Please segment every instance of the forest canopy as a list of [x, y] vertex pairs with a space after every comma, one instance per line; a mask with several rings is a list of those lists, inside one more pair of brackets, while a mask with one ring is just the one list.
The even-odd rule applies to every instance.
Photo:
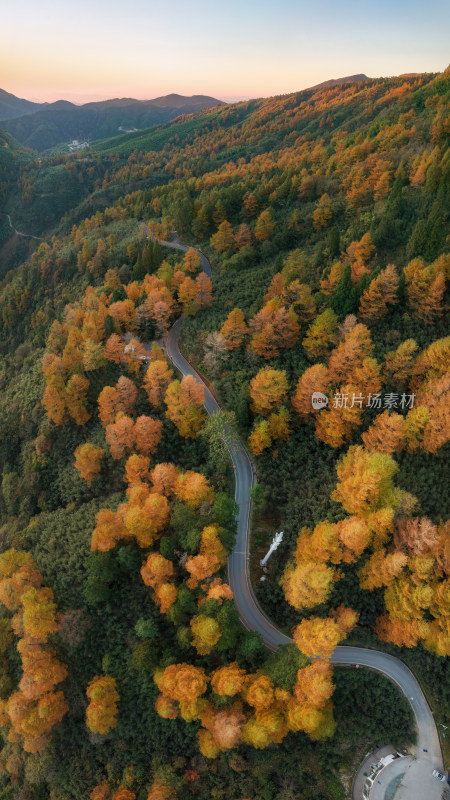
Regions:
[[[398, 748], [414, 740], [412, 712], [396, 687], [372, 673], [333, 670], [329, 657], [341, 641], [384, 649], [410, 663], [440, 714], [448, 713], [449, 599], [450, 550], [444, 478], [450, 426], [448, 308], [450, 175], [447, 73], [361, 81], [218, 107], [72, 155], [35, 156], [15, 145], [0, 185], [0, 197], [18, 227], [39, 238], [13, 242], [1, 228], [0, 339], [0, 507], [2, 542], [0, 557], [0, 796], [49, 800], [187, 800], [191, 797], [272, 800], [345, 798], [342, 771], [356, 769], [355, 756], [390, 740]], [[227, 560], [235, 541], [237, 511], [227, 441], [244, 441], [255, 464], [249, 568], [255, 594], [265, 613], [293, 642], [269, 654], [260, 636], [241, 625], [228, 581]], [[222, 413], [207, 417], [203, 383], [174, 369], [165, 347], [174, 322], [183, 353], [222, 404]], [[284, 530], [284, 540], [262, 573], [259, 562], [277, 530]], [[184, 250], [166, 247], [169, 240], [183, 242]]]

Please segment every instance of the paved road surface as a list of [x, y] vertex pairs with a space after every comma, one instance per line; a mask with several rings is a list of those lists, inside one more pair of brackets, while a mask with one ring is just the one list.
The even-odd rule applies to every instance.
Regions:
[[394, 795], [394, 800], [440, 800], [444, 786], [432, 773], [434, 767], [425, 761], [408, 757], [394, 762], [383, 770], [379, 775], [373, 787], [370, 800], [385, 800], [386, 792], [396, 777], [402, 776]]
[[[384, 674], [397, 684], [409, 701], [414, 713], [418, 734], [416, 747], [412, 749], [417, 758], [414, 768], [416, 791], [410, 786], [408, 800], [438, 800], [441, 796], [442, 787], [436, 779], [430, 780], [426, 777], [431, 775], [433, 769], [443, 770], [442, 754], [436, 724], [423, 692], [410, 669], [398, 659], [388, 654], [375, 650], [344, 645], [336, 647], [330, 659], [335, 666], [350, 666], [358, 664]], [[234, 595], [234, 601], [245, 628], [259, 632], [269, 650], [276, 650], [279, 645], [292, 641], [270, 621], [258, 604], [252, 590], [249, 572], [250, 530], [250, 498], [249, 491], [254, 482], [253, 467], [247, 451], [242, 445], [235, 445], [231, 452], [236, 479], [235, 498], [239, 507], [236, 542], [228, 562], [229, 583]], [[179, 319], [169, 331], [166, 346], [168, 356], [176, 368], [184, 375], [191, 374], [203, 385], [205, 396], [205, 407], [209, 415], [219, 411], [219, 405], [201, 377], [180, 353], [178, 345], [178, 333], [183, 319]], [[160, 241], [161, 245], [185, 251], [189, 249], [175, 241]], [[203, 269], [211, 276], [211, 267], [205, 256], [200, 252]], [[417, 778], [421, 775], [427, 787], [427, 795], [420, 793], [422, 784]], [[386, 776], [391, 768], [386, 768]]]

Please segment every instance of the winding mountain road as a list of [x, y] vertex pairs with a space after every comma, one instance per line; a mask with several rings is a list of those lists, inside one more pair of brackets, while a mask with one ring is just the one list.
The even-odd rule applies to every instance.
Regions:
[[[386, 653], [372, 649], [342, 645], [336, 647], [331, 657], [332, 665], [344, 667], [366, 667], [385, 675], [399, 687], [410, 703], [414, 714], [417, 730], [417, 743], [414, 749], [416, 779], [426, 794], [416, 794], [413, 787], [409, 796], [412, 800], [434, 800], [441, 797], [441, 785], [432, 775], [432, 769], [443, 770], [443, 761], [438, 732], [432, 713], [422, 689], [411, 670], [400, 660]], [[235, 604], [242, 622], [247, 629], [256, 631], [261, 635], [268, 649], [274, 651], [282, 644], [286, 644], [292, 641], [272, 623], [260, 608], [253, 592], [249, 573], [251, 489], [254, 484], [254, 472], [250, 456], [243, 445], [235, 444], [230, 449], [235, 475], [235, 498], [239, 508], [237, 523], [237, 535], [235, 545], [228, 561], [229, 584], [233, 592]], [[180, 317], [167, 334], [166, 352], [175, 367], [184, 375], [192, 375], [202, 384], [204, 391], [204, 406], [209, 415], [220, 411], [220, 406], [203, 379], [182, 355], [178, 345], [178, 333], [183, 321]], [[190, 249], [176, 241], [160, 241], [160, 245], [183, 251]], [[212, 275], [211, 265], [206, 257], [199, 251], [203, 269], [208, 275]], [[148, 237], [152, 238], [147, 228]]]
[[30, 238], [40, 241], [42, 241], [41, 237], [38, 237], [34, 235], [25, 233], [20, 231], [16, 229], [12, 222], [11, 217], [8, 213], [4, 212], [5, 215], [8, 219], [9, 224], [11, 229], [12, 229], [15, 234], [21, 237]]

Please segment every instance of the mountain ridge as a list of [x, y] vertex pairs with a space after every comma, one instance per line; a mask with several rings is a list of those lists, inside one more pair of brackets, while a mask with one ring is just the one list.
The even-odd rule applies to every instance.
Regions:
[[329, 79], [325, 81], [315, 85], [306, 88], [304, 91], [314, 90], [320, 88], [325, 88], [347, 83], [364, 81], [365, 80], [371, 80], [368, 76], [362, 73], [343, 77], [335, 79]]
[[13, 118], [20, 116], [29, 114], [42, 108], [43, 104], [38, 103], [17, 97], [17, 96], [2, 89], [0, 89], [0, 121]]
[[[173, 93], [168, 95], [144, 101], [137, 100], [133, 98], [114, 98], [109, 100], [87, 103], [79, 106], [63, 99], [52, 103], [38, 104], [19, 116], [4, 118], [0, 99], [0, 120], [4, 129], [23, 145], [41, 152], [60, 145], [72, 139], [101, 139], [117, 135], [122, 127], [142, 129], [147, 128], [169, 121], [182, 114], [188, 114], [208, 108], [224, 105], [223, 101], [206, 95], [185, 96]], [[9, 103], [11, 108], [12, 99]]]

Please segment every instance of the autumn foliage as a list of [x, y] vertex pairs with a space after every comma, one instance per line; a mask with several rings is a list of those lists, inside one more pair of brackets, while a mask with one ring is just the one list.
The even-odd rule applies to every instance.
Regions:
[[339, 607], [334, 617], [325, 618], [313, 617], [303, 620], [295, 629], [293, 633], [294, 640], [299, 649], [307, 656], [317, 658], [328, 659], [339, 642], [352, 630], [358, 619], [358, 614], [350, 609]]
[[195, 438], [203, 424], [205, 417], [202, 406], [204, 401], [204, 393], [203, 388], [199, 382], [194, 379], [191, 375], [187, 375], [180, 381], [176, 380], [169, 384], [165, 395], [166, 413], [167, 417], [176, 425], [181, 436], [188, 438]]
[[279, 355], [280, 351], [294, 347], [298, 338], [300, 330], [297, 315], [292, 307], [286, 308], [278, 297], [266, 303], [249, 323], [249, 327], [252, 335], [248, 348], [254, 350], [257, 354], [265, 359], [269, 359]]
[[403, 517], [396, 526], [392, 543], [389, 549], [381, 548], [374, 553], [359, 573], [361, 586], [371, 591], [375, 588], [385, 587], [385, 599], [386, 613], [379, 617], [376, 624], [376, 630], [381, 639], [402, 646], [412, 647], [421, 642], [424, 647], [443, 657], [450, 656], [450, 639], [448, 633], [448, 600], [447, 593], [450, 564], [445, 555], [448, 538], [448, 525], [435, 526], [427, 517]]
[[119, 696], [116, 687], [116, 681], [110, 676], [96, 676], [89, 684], [86, 691], [87, 696], [90, 701], [86, 711], [86, 719], [89, 729], [94, 733], [105, 734], [110, 730], [116, 727], [117, 723], [117, 704], [119, 700]]
[[[384, 609], [374, 625], [380, 639], [398, 646], [422, 646], [442, 658], [449, 655], [448, 528], [419, 515], [417, 499], [394, 484], [403, 450], [401, 476], [410, 457], [420, 449], [432, 458], [450, 437], [448, 340], [429, 341], [431, 326], [443, 317], [448, 256], [436, 256], [442, 218], [420, 219], [412, 233], [404, 268], [386, 262], [386, 240], [396, 231], [419, 203], [412, 198], [422, 185], [430, 201], [446, 171], [440, 143], [446, 126], [442, 101], [436, 94], [426, 107], [433, 124], [433, 151], [414, 139], [419, 108], [396, 123], [389, 111], [367, 136], [342, 130], [334, 113], [321, 117], [322, 135], [301, 134], [302, 113], [309, 123], [310, 108], [297, 109], [292, 98], [274, 98], [258, 107], [258, 126], [275, 137], [278, 124], [272, 113], [289, 113], [287, 142], [275, 152], [253, 154], [248, 160], [234, 157], [243, 147], [241, 133], [221, 132], [219, 123], [188, 142], [195, 169], [169, 141], [162, 153], [133, 152], [120, 175], [141, 181], [164, 170], [169, 184], [132, 193], [116, 205], [115, 214], [155, 212], [148, 230], [156, 237], [168, 236], [173, 226], [170, 178], [190, 183], [179, 210], [186, 213], [185, 232], [209, 241], [217, 256], [219, 279], [241, 281], [255, 262], [267, 278], [259, 307], [250, 291], [245, 309], [233, 308], [238, 294], [225, 298], [217, 339], [216, 376], [225, 392], [247, 386], [255, 419], [249, 437], [250, 450], [258, 457], [276, 442], [272, 455], [287, 472], [299, 467], [292, 454], [315, 434], [317, 453], [337, 462], [330, 518], [317, 522], [311, 493], [312, 524], [302, 528], [280, 582], [288, 603], [302, 615], [293, 632], [295, 645], [311, 662], [297, 671], [291, 690], [282, 689], [268, 669], [246, 672], [240, 650], [232, 651], [223, 620], [231, 607], [232, 591], [224, 580], [227, 539], [214, 515], [214, 490], [205, 475], [156, 458], [171, 458], [181, 440], [197, 438], [205, 420], [203, 387], [191, 374], [177, 380], [159, 345], [145, 345], [139, 339], [164, 338], [176, 315], [192, 316], [212, 303], [212, 284], [194, 247], [177, 264], [171, 255], [151, 276], [138, 260], [129, 283], [130, 264], [106, 271], [106, 236], [101, 228], [93, 245], [88, 220], [72, 236], [79, 273], [91, 272], [99, 288], [89, 287], [81, 300], [66, 307], [62, 321], [53, 324], [42, 366], [46, 384], [43, 401], [51, 423], [83, 426], [98, 413], [114, 465], [105, 448], [84, 442], [75, 450], [75, 466], [89, 486], [107, 468], [126, 498], [98, 511], [90, 548], [104, 554], [126, 543], [104, 559], [120, 571], [140, 553], [141, 593], [167, 617], [158, 623], [177, 626], [153, 678], [160, 692], [154, 707], [162, 719], [196, 724], [200, 751], [208, 759], [244, 744], [260, 749], [282, 741], [289, 732], [301, 731], [316, 739], [333, 734], [331, 654], [358, 622], [358, 612], [344, 606], [324, 610], [337, 583], [352, 570], [362, 590], [384, 595]], [[0, 710], [27, 750], [42, 750], [51, 728], [68, 709], [59, 687], [68, 672], [48, 642], [59, 630], [54, 598], [29, 558], [9, 551], [0, 558], [0, 599], [9, 611], [23, 670], [17, 689]], [[116, 727], [119, 697], [114, 677], [95, 676], [87, 688], [89, 730], [102, 736]], [[376, 84], [322, 90], [320, 112], [365, 92], [373, 109], [422, 85], [419, 77], [382, 94]], [[360, 398], [375, 397], [383, 390], [415, 393], [415, 406], [365, 413]], [[132, 800], [134, 794], [123, 777], [114, 795], [106, 781], [91, 792], [91, 800]], [[47, 281], [59, 269], [49, 245], [42, 242], [35, 259]], [[153, 777], [147, 800], [175, 798], [175, 790], [158, 774]], [[159, 648], [131, 637], [134, 665]], [[311, 236], [315, 255], [295, 249], [285, 256], [274, 254]], [[329, 404], [319, 411], [312, 407], [312, 393], [323, 392]], [[207, 351], [212, 333], [190, 326]], [[228, 158], [215, 167], [214, 156], [223, 145]], [[135, 633], [145, 639], [145, 625], [154, 620], [139, 620]], [[35, 441], [38, 459], [52, 441]], [[172, 663], [179, 644], [186, 663]], [[163, 428], [170, 430], [167, 449], [161, 443]], [[340, 457], [326, 448], [340, 448], [352, 444]], [[245, 427], [247, 410], [242, 402], [239, 421]], [[244, 136], [260, 135], [250, 122]], [[4, 321], [14, 317], [2, 300]], [[373, 238], [360, 227], [369, 219]], [[199, 165], [208, 162], [211, 168], [204, 175]], [[262, 475], [269, 459], [260, 459]], [[240, 115], [238, 106], [225, 113]], [[147, 400], [154, 418], [144, 410]]]
[[[208, 276], [202, 271], [193, 280], [188, 273], [195, 273], [200, 263], [199, 253], [191, 247], [186, 253], [183, 267], [185, 271], [179, 270], [180, 280], [167, 285], [161, 276], [146, 274], [141, 283], [134, 281], [122, 287], [115, 272], [110, 269], [105, 277], [105, 287], [109, 292], [98, 295], [92, 286], [87, 287], [82, 302], [66, 306], [64, 323], [54, 322], [48, 341], [49, 349], [42, 360], [42, 369], [46, 382], [43, 401], [48, 417], [58, 426], [72, 419], [78, 425], [84, 425], [91, 416], [88, 400], [90, 384], [95, 373], [104, 368], [108, 361], [115, 364], [135, 378], [139, 376], [147, 351], [137, 337], [139, 327], [149, 322], [153, 323], [157, 336], [163, 336], [169, 328], [175, 309], [181, 307], [184, 313], [195, 314], [212, 303], [212, 285]], [[132, 414], [137, 397], [137, 388], [128, 375], [121, 375], [115, 388], [107, 385], [101, 390], [98, 400], [100, 418], [104, 426], [114, 424], [118, 413]], [[158, 409], [172, 377], [172, 373], [162, 355], [150, 364], [145, 377], [145, 384], [151, 404]], [[115, 300], [115, 292], [120, 286], [124, 291], [127, 299]], [[108, 319], [115, 329], [112, 334], [106, 324]]]
[[[303, 730], [314, 738], [322, 738], [332, 735], [334, 727], [330, 697], [334, 688], [331, 679], [331, 666], [323, 659], [298, 670], [292, 693], [280, 688], [263, 672], [247, 673], [235, 662], [214, 670], [209, 678], [203, 669], [185, 663], [172, 665], [156, 672], [154, 679], [160, 692], [156, 705], [157, 712], [163, 717], [172, 719], [179, 715], [187, 722], [199, 720], [202, 726], [198, 733], [199, 749], [206, 758], [215, 759], [219, 753], [235, 748], [241, 741], [257, 748], [263, 748], [282, 741], [290, 731]], [[355, 623], [358, 615], [342, 607], [337, 610], [334, 618], [330, 618], [327, 629], [318, 638], [321, 649], [327, 654], [330, 650], [330, 643], [344, 637]], [[205, 626], [208, 618], [196, 617], [203, 629], [200, 636], [206, 647], [208, 636], [214, 636], [214, 628]], [[228, 699], [228, 704], [217, 703], [217, 696]], [[212, 700], [207, 697], [209, 686], [213, 692]]]
[[359, 446], [352, 446], [338, 464], [337, 468], [338, 482], [332, 498], [341, 503], [343, 507], [348, 513], [357, 515], [365, 521], [369, 528], [377, 532], [378, 537], [382, 537], [386, 532], [391, 531], [395, 510], [400, 506], [402, 499], [402, 492], [394, 486], [393, 479], [398, 470], [398, 466], [390, 455], [375, 452], [371, 452]]
[[106, 551], [114, 548], [117, 542], [126, 539], [135, 538], [141, 547], [149, 547], [161, 533], [168, 521], [170, 516], [169, 505], [166, 497], [150, 491], [150, 487], [139, 480], [134, 485], [130, 485], [128, 502], [120, 504], [116, 512], [106, 509], [99, 510], [96, 518], [97, 523], [92, 535], [91, 546], [92, 550]]
[[362, 440], [365, 446], [369, 450], [389, 454], [402, 449], [405, 439], [405, 422], [403, 416], [394, 412], [385, 411], [377, 416], [374, 422], [362, 436]]
[[42, 587], [42, 577], [37, 570], [29, 553], [10, 549], [0, 555], [0, 601], [10, 610], [15, 612], [12, 621], [12, 627], [18, 637], [17, 648], [21, 659], [22, 675], [17, 689], [4, 704], [4, 717], [2, 725], [11, 726], [9, 737], [11, 741], [22, 741], [25, 752], [42, 752], [48, 743], [51, 730], [67, 713], [68, 708], [62, 691], [55, 688], [67, 677], [67, 667], [58, 660], [55, 650], [48, 644], [48, 638], [59, 629], [52, 589]]
[[157, 777], [153, 782], [151, 787], [147, 796], [147, 800], [176, 800], [176, 793], [174, 789], [168, 784], [164, 782]]
[[172, 583], [175, 577], [175, 573], [172, 562], [164, 558], [160, 553], [152, 552], [149, 555], [141, 570], [141, 575], [144, 583], [154, 589], [154, 600], [160, 607], [161, 613], [166, 613], [177, 597], [177, 591], [176, 586]]
[[388, 305], [398, 302], [397, 294], [398, 282], [398, 274], [394, 265], [388, 265], [385, 269], [380, 272], [379, 276], [373, 279], [369, 286], [364, 292], [361, 298], [359, 313], [360, 317], [366, 321], [370, 320], [379, 319], [387, 313]]
[[101, 463], [104, 453], [102, 448], [94, 446], [90, 443], [86, 443], [78, 446], [75, 451], [75, 466], [78, 470], [82, 478], [90, 485], [91, 485], [93, 479], [99, 474], [101, 467]]
[[160, 359], [150, 362], [145, 374], [144, 380], [144, 384], [150, 404], [156, 409], [161, 407], [167, 389], [172, 380], [173, 372], [169, 367], [165, 359]]
[[192, 556], [187, 559], [185, 567], [190, 574], [188, 582], [189, 588], [195, 588], [200, 581], [210, 577], [224, 565], [227, 553], [220, 540], [219, 535], [219, 529], [217, 525], [211, 525], [204, 528], [201, 534], [199, 551], [198, 555]]
[[250, 394], [252, 401], [252, 408], [255, 413], [266, 416], [272, 411], [276, 411], [284, 399], [287, 392], [288, 386], [285, 372], [266, 367], [259, 371], [250, 383]]
[[229, 314], [220, 331], [225, 341], [225, 346], [227, 350], [233, 350], [240, 346], [245, 337], [248, 333], [248, 329], [244, 317], [243, 313], [238, 307]]
[[407, 302], [413, 312], [420, 318], [426, 322], [431, 323], [442, 315], [444, 309], [442, 304], [446, 278], [449, 274], [449, 266], [450, 260], [448, 255], [443, 255], [427, 267], [421, 258], [413, 259], [404, 269]]

